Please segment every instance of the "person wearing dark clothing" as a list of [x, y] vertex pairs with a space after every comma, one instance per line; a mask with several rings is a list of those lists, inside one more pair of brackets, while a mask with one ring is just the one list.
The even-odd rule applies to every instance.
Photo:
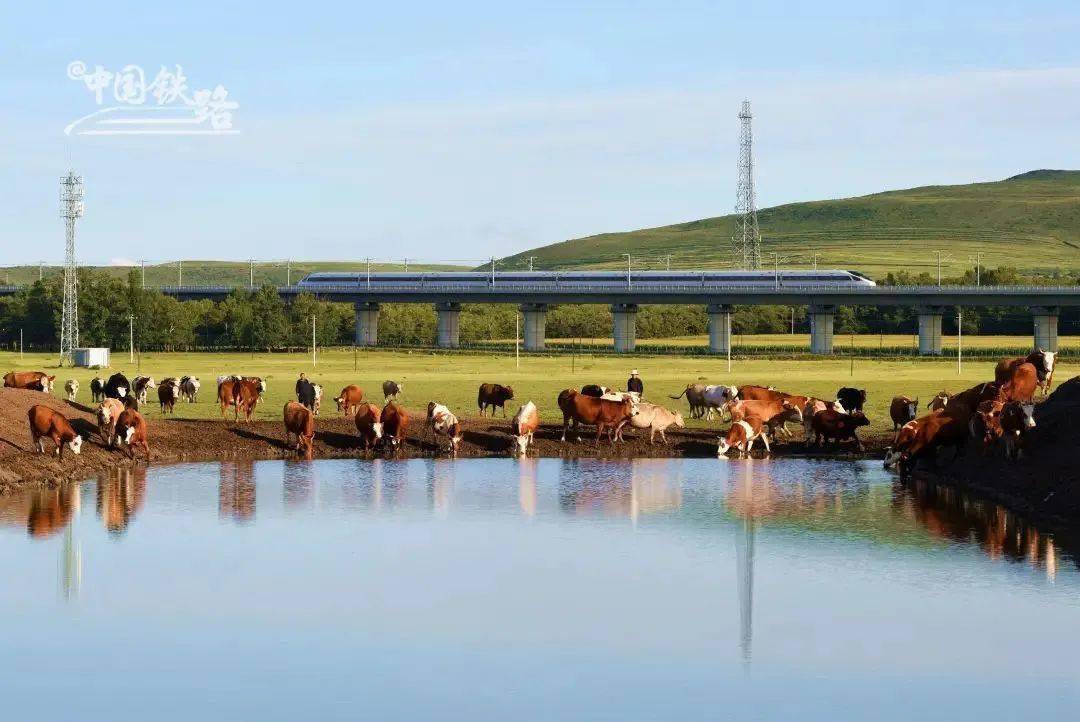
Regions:
[[632, 392], [642, 395], [643, 393], [643, 383], [636, 369], [633, 369], [627, 383], [627, 391]]

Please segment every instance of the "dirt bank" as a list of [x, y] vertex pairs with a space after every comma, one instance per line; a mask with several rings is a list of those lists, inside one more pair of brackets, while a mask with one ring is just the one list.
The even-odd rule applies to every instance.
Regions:
[[950, 452], [943, 452], [943, 459], [934, 470], [921, 469], [914, 474], [918, 478], [974, 491], [1051, 528], [1074, 530], [1080, 529], [1080, 377], [1076, 377], [1059, 386], [1045, 401], [1037, 405], [1035, 415], [1037, 426], [1028, 436], [1024, 458], [1014, 462], [1006, 461], [1000, 449], [994, 449], [984, 454], [980, 442], [970, 441], [964, 455], [949, 462]]
[[[86, 478], [111, 467], [133, 464], [122, 451], [106, 448], [97, 433], [91, 406], [70, 402], [39, 392], [0, 388], [0, 493], [23, 485]], [[152, 463], [249, 459], [275, 459], [291, 457], [291, 451], [285, 448], [281, 423], [267, 421], [243, 423], [209, 420], [160, 419], [156, 412], [147, 419]], [[537, 432], [530, 456], [565, 458], [588, 457], [619, 458], [674, 457], [715, 457], [717, 430], [673, 430], [667, 434], [669, 443], [650, 445], [647, 433], [628, 430], [624, 444], [595, 446], [590, 429], [584, 429], [580, 443], [571, 431], [568, 443], [560, 443], [561, 427], [546, 424]], [[41, 455], [32, 449], [26, 413], [33, 404], [43, 404], [62, 412], [85, 439], [81, 456], [76, 457], [67, 452], [62, 463], [51, 454]], [[510, 452], [509, 418], [464, 418], [464, 438], [459, 457], [506, 457]], [[316, 458], [363, 457], [352, 422], [330, 412], [318, 418], [315, 445]], [[417, 408], [411, 432], [401, 457], [412, 458], [443, 454], [422, 426], [423, 412]], [[830, 457], [861, 458], [880, 454], [891, 435], [869, 432], [863, 438], [867, 450], [860, 455], [848, 446], [827, 452]], [[800, 438], [793, 441], [773, 444], [774, 455], [802, 455], [822, 453], [805, 449]]]

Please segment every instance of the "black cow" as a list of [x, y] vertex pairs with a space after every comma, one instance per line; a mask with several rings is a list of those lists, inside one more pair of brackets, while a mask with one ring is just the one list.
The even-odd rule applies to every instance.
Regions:
[[836, 398], [841, 404], [846, 412], [851, 413], [855, 411], [864, 411], [864, 407], [867, 397], [865, 389], [862, 390], [849, 387], [844, 387], [838, 390]]
[[594, 384], [587, 384], [582, 387], [580, 391], [582, 395], [599, 398], [609, 392], [609, 388]]
[[127, 395], [133, 391], [133, 388], [127, 377], [118, 372], [109, 377], [105, 385], [104, 393], [107, 398], [111, 398], [123, 401]]
[[95, 377], [90, 384], [90, 389], [93, 402], [100, 402], [104, 400], [105, 396], [105, 380], [99, 377]]
[[481, 416], [490, 405], [492, 416], [494, 416], [496, 407], [502, 409], [505, 417], [506, 413], [504, 403], [514, 398], [514, 393], [511, 387], [498, 384], [484, 383], [479, 386], [477, 403]]
[[302, 376], [296, 383], [295, 389], [298, 402], [314, 413], [315, 409], [315, 396], [316, 398], [315, 386], [307, 378]]

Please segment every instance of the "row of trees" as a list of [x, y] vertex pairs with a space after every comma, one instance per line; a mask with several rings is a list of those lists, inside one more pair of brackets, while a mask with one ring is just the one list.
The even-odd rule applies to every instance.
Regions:
[[[323, 302], [307, 294], [286, 305], [270, 285], [254, 291], [238, 290], [222, 301], [181, 301], [143, 288], [135, 271], [122, 281], [91, 269], [79, 270], [80, 343], [126, 349], [131, 331], [137, 348], [152, 350], [186, 350], [203, 348], [274, 349], [309, 347], [314, 317], [315, 341], [320, 346], [348, 345], [354, 337], [354, 315], [352, 305]], [[55, 348], [63, 304], [60, 278], [49, 278], [27, 287], [14, 296], [0, 299], [0, 343], [17, 343], [21, 330], [27, 348]], [[380, 317], [379, 342], [389, 345], [427, 345], [435, 337], [436, 315], [432, 306], [417, 304], [385, 304]], [[706, 333], [707, 313], [701, 306], [643, 306], [637, 316], [637, 337], [658, 339]], [[918, 322], [913, 308], [842, 307], [838, 310], [835, 328], [839, 333], [913, 333]], [[547, 318], [547, 335], [552, 338], [603, 337], [611, 333], [611, 314], [605, 305], [569, 305], [551, 308]], [[781, 306], [748, 306], [735, 308], [732, 331], [736, 334], [806, 332], [806, 308]], [[462, 343], [514, 338], [516, 308], [510, 305], [464, 305], [459, 323]], [[1030, 334], [1031, 316], [1023, 309], [990, 309], [966, 310], [963, 315], [964, 333]], [[1029, 282], [1011, 269], [991, 269], [981, 275], [985, 284], [1017, 284]], [[930, 284], [929, 277], [889, 274], [884, 283], [892, 285]], [[1080, 327], [1080, 316], [1069, 310], [1062, 320], [1062, 332]], [[955, 333], [955, 316], [946, 313], [945, 332]], [[974, 272], [949, 283], [975, 283]]]

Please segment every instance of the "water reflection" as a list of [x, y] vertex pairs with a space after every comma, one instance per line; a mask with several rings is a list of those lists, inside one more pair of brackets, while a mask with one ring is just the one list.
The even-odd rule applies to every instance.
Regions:
[[221, 462], [219, 469], [218, 500], [218, 511], [219, 519], [230, 519], [238, 523], [252, 522], [255, 518], [256, 506], [256, 488], [253, 462], [247, 461]]
[[1042, 532], [1024, 519], [1000, 506], [971, 496], [955, 489], [918, 480], [899, 488], [892, 498], [898, 513], [914, 517], [921, 528], [935, 537], [952, 541], [977, 544], [991, 559], [1005, 559], [1016, 562], [1024, 562], [1034, 568], [1044, 570], [1048, 579], [1053, 580], [1057, 574], [1059, 552], [1053, 536]]
[[518, 499], [519, 507], [524, 514], [533, 518], [537, 512], [537, 476], [540, 459], [523, 457], [517, 460], [518, 478]]
[[146, 482], [147, 470], [145, 466], [115, 468], [97, 479], [96, 507], [97, 513], [105, 528], [113, 535], [121, 535], [125, 533], [129, 525], [143, 505], [146, 497]]

